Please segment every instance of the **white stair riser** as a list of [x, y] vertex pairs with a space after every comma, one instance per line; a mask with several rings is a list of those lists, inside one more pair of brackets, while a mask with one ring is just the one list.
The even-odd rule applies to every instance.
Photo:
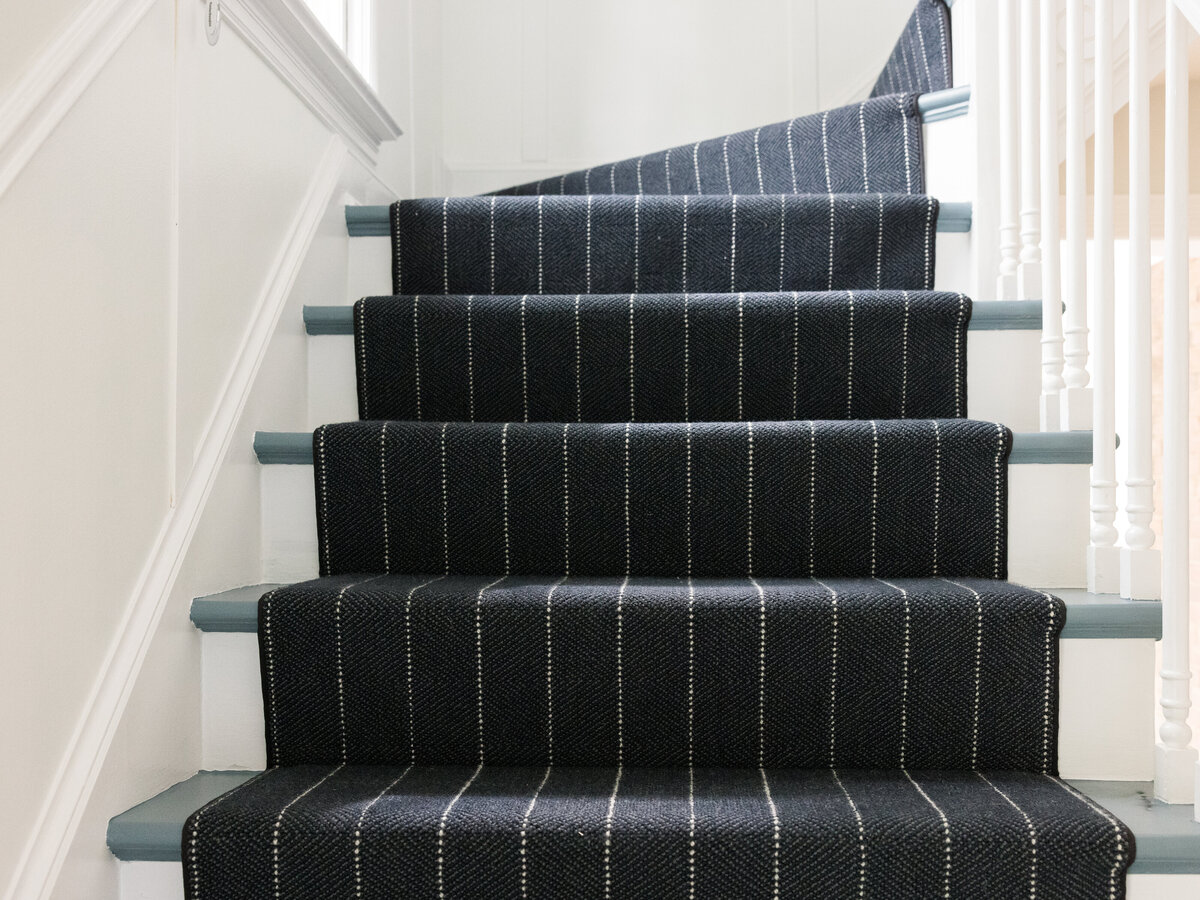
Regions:
[[[1061, 773], [1068, 778], [1106, 780], [1147, 780], [1153, 777], [1154, 739], [1154, 641], [1137, 639], [1062, 640], [1061, 645], [1061, 699], [1059, 748]], [[263, 706], [256, 634], [204, 634], [203, 639], [203, 769], [261, 768], [265, 766]]]
[[[349, 240], [347, 302], [352, 303], [365, 296], [383, 296], [392, 294], [391, 276], [393, 263], [390, 237], [354, 237]], [[336, 303], [335, 297], [325, 302]]]
[[[1013, 465], [1009, 467], [1009, 578], [1015, 582], [1042, 587], [1083, 587], [1085, 582], [1084, 552], [1088, 539], [1088, 465]], [[316, 577], [318, 561], [312, 466], [274, 465], [262, 467], [263, 582], [291, 582]]]
[[[1016, 432], [1039, 432], [1040, 360], [1040, 332], [1027, 330], [968, 331], [967, 346], [967, 384], [968, 412], [971, 418], [1002, 422]], [[322, 424], [358, 419], [353, 337], [348, 335], [319, 335], [308, 337], [309, 428], [315, 428]]]

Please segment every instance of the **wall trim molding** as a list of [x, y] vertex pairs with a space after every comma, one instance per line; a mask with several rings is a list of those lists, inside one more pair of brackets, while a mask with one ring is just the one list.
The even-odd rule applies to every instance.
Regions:
[[192, 474], [179, 492], [175, 507], [168, 511], [136, 584], [109, 651], [52, 782], [47, 798], [22, 852], [15, 873], [3, 896], [9, 900], [42, 900], [49, 897], [105, 761], [109, 749], [224, 460], [282, 312], [312, 242], [341, 185], [350, 152], [340, 137], [332, 136], [304, 198], [283, 239], [213, 413], [203, 433]]
[[352, 152], [366, 165], [373, 168], [381, 144], [399, 137], [403, 132], [371, 86], [353, 65], [302, 0], [222, 0], [222, 18], [288, 86], [328, 128], [340, 136]]
[[6, 193], [25, 166], [152, 7], [157, 0], [92, 0], [51, 43], [46, 46], [0, 103], [0, 196]]

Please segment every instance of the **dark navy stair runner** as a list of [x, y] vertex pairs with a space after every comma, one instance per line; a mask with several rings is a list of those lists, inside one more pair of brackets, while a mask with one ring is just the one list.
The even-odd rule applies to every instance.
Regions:
[[392, 206], [391, 226], [394, 244], [393, 288], [395, 294], [526, 294], [721, 292], [860, 289], [929, 290], [933, 285], [938, 204], [933, 198], [917, 195], [833, 194], [713, 197], [475, 197], [400, 201]]
[[[1012, 434], [1001, 424], [966, 420], [966, 297], [932, 292], [937, 201], [924, 195], [915, 95], [909, 92], [508, 190], [501, 196], [403, 201], [392, 208], [395, 294], [359, 302], [354, 317], [360, 420], [314, 432], [315, 503], [322, 578], [273, 591], [260, 601], [258, 622], [269, 770], [192, 814], [182, 836], [188, 900], [219, 898], [731, 898], [1120, 900], [1135, 847], [1127, 827], [1057, 778], [1058, 645], [1065, 607], [1054, 596], [1007, 583], [1007, 463]], [[921, 0], [876, 91], [946, 88], [951, 68], [945, 5]]]
[[697, 576], [953, 576], [1003, 578], [1006, 570], [1007, 462], [1012, 433], [1001, 425], [965, 420], [881, 420], [859, 421], [661, 424], [359, 422], [321, 427], [314, 436], [318, 531], [322, 575], [364, 572]]
[[499, 195], [585, 195], [600, 194], [697, 195], [841, 193], [923, 193], [924, 185], [920, 120], [916, 92], [880, 97], [824, 112], [555, 177], [502, 190]]
[[959, 294], [863, 292], [766, 294], [468, 296], [435, 294], [361, 299], [354, 308], [360, 418], [447, 421], [708, 421], [962, 417], [966, 410], [966, 330], [971, 317], [971, 302]]

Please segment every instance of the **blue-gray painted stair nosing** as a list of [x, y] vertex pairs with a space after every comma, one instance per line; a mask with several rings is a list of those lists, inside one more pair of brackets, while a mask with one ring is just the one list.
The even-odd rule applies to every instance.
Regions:
[[[1153, 799], [1153, 783], [1147, 782], [1071, 781], [1072, 785], [1115, 814], [1130, 827], [1134, 834], [1137, 850], [1136, 859], [1130, 870], [1130, 874], [1200, 874], [1200, 824], [1192, 821], [1192, 805], [1169, 806]], [[189, 815], [201, 806], [253, 777], [256, 772], [238, 771], [234, 772], [200, 772], [109, 821], [107, 845], [118, 860], [128, 861], [180, 862], [183, 826]]]
[[[969, 329], [975, 331], [1008, 330], [1040, 330], [1042, 326], [1042, 303], [1036, 300], [1012, 300], [973, 303]], [[348, 305], [334, 306], [306, 306], [302, 307], [306, 334], [317, 336], [326, 335], [353, 335], [353, 307]]]
[[[1092, 457], [1092, 433], [1088, 431], [1070, 432], [1022, 433], [1014, 434], [1013, 448], [1009, 457], [1009, 464], [1090, 464]], [[312, 432], [255, 432], [253, 447], [258, 460], [263, 465], [312, 465]]]
[[107, 831], [107, 845], [117, 860], [143, 862], [180, 862], [183, 826], [188, 816], [200, 807], [258, 774], [254, 771], [202, 771], [111, 819]]
[[930, 124], [966, 115], [968, 111], [971, 94], [970, 85], [921, 95], [918, 99], [918, 107], [924, 124]]
[[[348, 234], [352, 237], [390, 236], [389, 206], [346, 206], [345, 213]], [[937, 228], [938, 232], [951, 233], [965, 233], [971, 231], [972, 219], [972, 204], [968, 202], [942, 202], [940, 206]]]
[[[1092, 594], [1080, 589], [1048, 589], [1067, 603], [1067, 616], [1061, 639], [1141, 639], [1160, 640], [1162, 632], [1161, 602], [1156, 601], [1136, 601], [1123, 599], [1116, 595]], [[242, 587], [193, 600], [190, 613], [191, 621], [199, 631], [209, 633], [256, 633], [258, 601], [263, 595], [280, 586], [275, 583]]]

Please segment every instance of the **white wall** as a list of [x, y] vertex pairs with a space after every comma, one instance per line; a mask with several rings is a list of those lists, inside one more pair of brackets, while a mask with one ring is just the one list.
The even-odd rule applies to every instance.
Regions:
[[812, 112], [867, 95], [915, 4], [904, 0], [741, 0], [604, 0], [447, 0], [441, 4], [445, 156], [450, 190], [456, 194], [474, 193]]
[[[116, 867], [103, 842], [107, 818], [195, 771], [200, 764], [199, 637], [186, 618], [191, 597], [261, 580], [257, 467], [250, 445], [254, 429], [300, 430], [306, 426], [305, 354], [299, 305], [346, 301], [345, 201], [382, 202], [428, 183], [432, 153], [414, 139], [423, 130], [436, 148], [441, 129], [414, 122], [410, 72], [429, 52], [415, 44], [408, 0], [381, 2], [379, 23], [390, 35], [379, 65], [379, 94], [407, 133], [370, 168], [349, 162], [331, 195], [189, 547], [108, 751], [92, 758], [70, 753], [77, 730], [115, 669], [110, 658], [136, 602], [137, 586], [174, 504], [213, 473], [196, 454], [213, 433], [213, 422], [280, 257], [332, 148], [333, 133], [227, 23], [215, 48], [206, 43], [201, 0], [156, 0], [0, 198], [0, 295], [6, 308], [0, 350], [0, 415], [6, 426], [0, 452], [0, 552], [5, 620], [0, 632], [0, 760], [0, 894], [6, 894], [31, 837], [45, 850], [57, 832], [37, 832], [37, 821], [52, 799], [64, 763], [95, 765], [54, 896], [70, 899], [116, 897]], [[83, 3], [58, 0], [22, 7], [16, 29], [0, 28], [0, 96], [39, 59], [38, 51], [71, 25]], [[43, 885], [24, 882], [19, 898], [41, 895]]]

